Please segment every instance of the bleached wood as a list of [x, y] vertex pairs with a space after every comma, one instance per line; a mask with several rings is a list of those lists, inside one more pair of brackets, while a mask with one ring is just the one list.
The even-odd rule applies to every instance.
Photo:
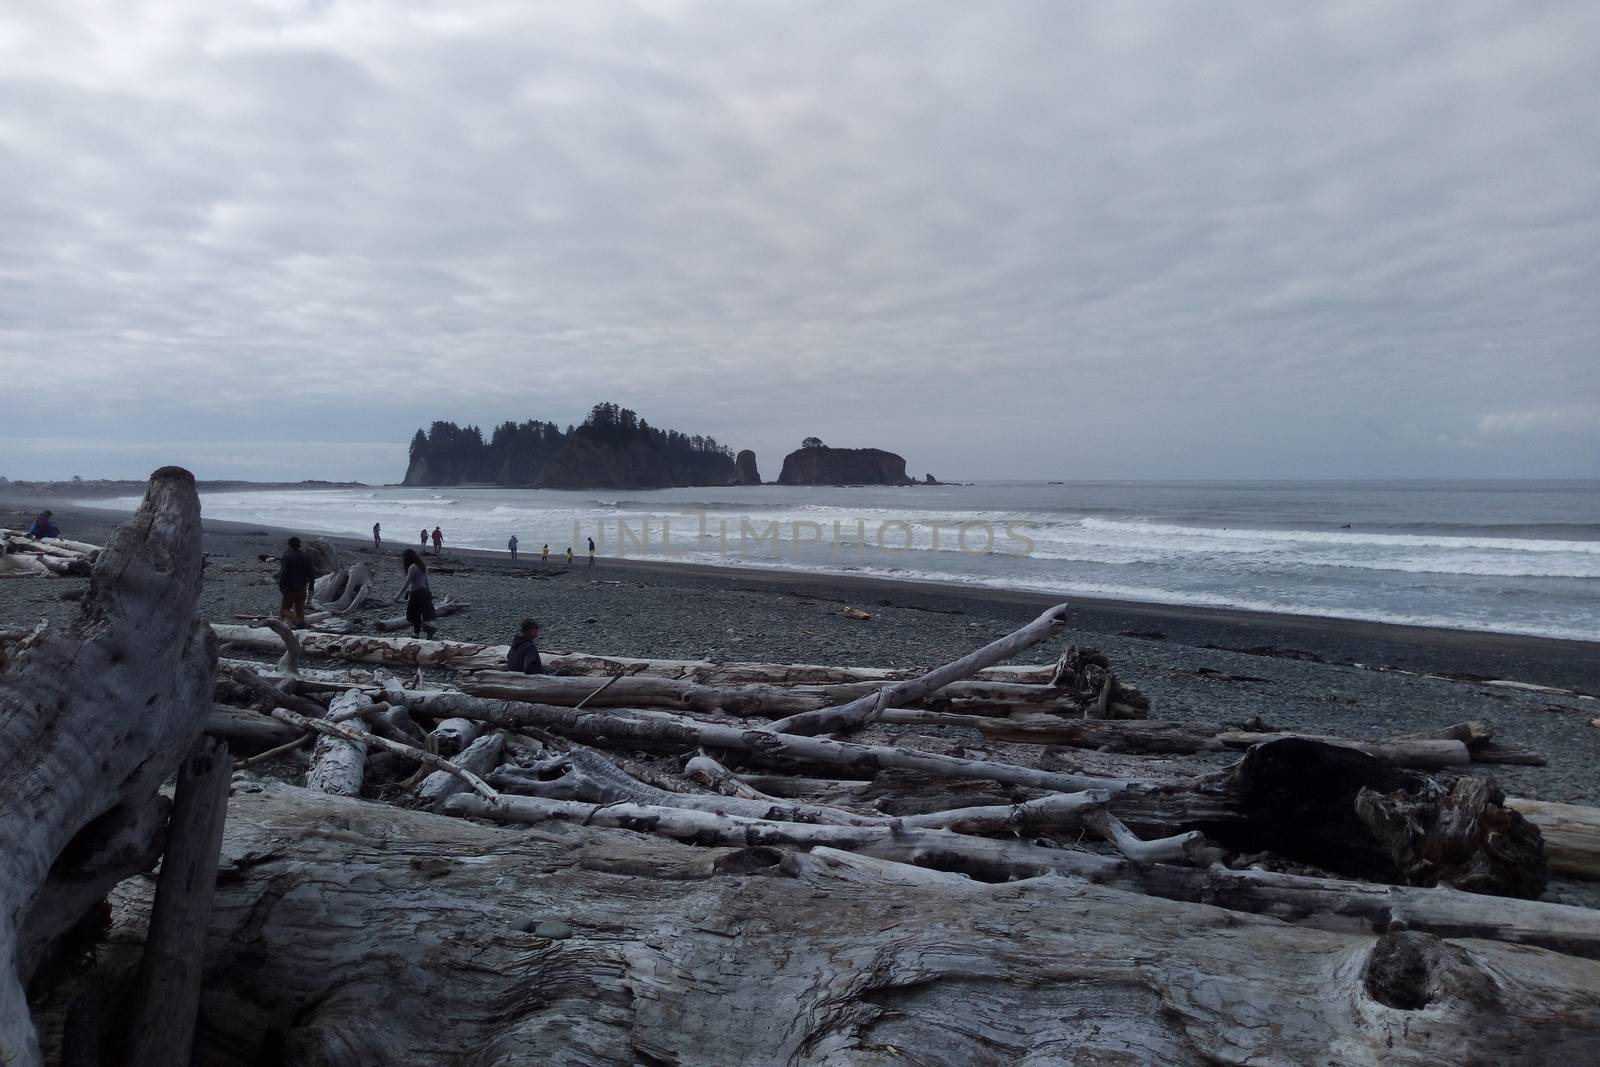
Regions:
[[[1168, 901], [1052, 875], [996, 884], [819, 847], [809, 854], [770, 848], [702, 849], [613, 829], [510, 830], [271, 785], [233, 798], [211, 932], [218, 965], [207, 974], [198, 1062], [232, 1065], [271, 1039], [287, 1064], [456, 1063], [466, 1050], [493, 1050], [486, 1062], [595, 1067], [638, 1064], [922, 1064], [934, 1067], [1075, 1063], [1429, 1065], [1443, 1063], [1585, 1063], [1600, 1035], [1600, 962], [1486, 941], [1437, 941], [1419, 933], [1329, 932], [1201, 905]], [[135, 880], [118, 890], [118, 912], [135, 930], [148, 907], [148, 888]], [[1396, 955], [1416, 961], [1410, 986], [1381, 980]], [[96, 980], [109, 981], [121, 959], [103, 952]], [[1420, 1010], [1392, 1006], [1408, 990], [1422, 995]], [[554, 940], [535, 932], [544, 922], [565, 926]]]
[[1567, 877], [1600, 881], [1600, 808], [1511, 797], [1506, 799], [1506, 805], [1533, 823], [1543, 834], [1548, 858], [1552, 872]]
[[347, 712], [373, 704], [371, 698], [360, 690], [352, 689], [336, 695], [328, 710], [328, 718], [341, 720], [346, 734], [320, 733], [313, 748], [311, 765], [305, 778], [308, 789], [343, 796], [359, 796], [364, 776], [367, 747], [364, 739], [352, 741], [348, 735], [369, 735], [371, 730], [366, 723], [358, 719], [347, 720]]
[[144, 805], [198, 736], [210, 707], [215, 644], [207, 627], [194, 619], [201, 583], [199, 504], [191, 474], [176, 467], [154, 472], [140, 508], [99, 555], [76, 621], [18, 653], [0, 675], [0, 812], [9, 813], [0, 819], [0, 1061], [11, 1067], [33, 1067], [40, 1057], [18, 975], [18, 942], [30, 940], [23, 925], [52, 865], [67, 847], [90, 849], [95, 821], [122, 803]]
[[174, 801], [146, 944], [133, 992], [130, 1013], [128, 1062], [139, 1064], [189, 1064], [204, 964], [205, 943], [225, 818], [232, 767], [227, 743], [213, 737], [200, 738], [179, 769]]
[[978, 670], [1010, 658], [1044, 640], [1064, 627], [1069, 605], [1061, 604], [1049, 609], [1031, 623], [983, 647], [914, 679], [892, 683], [841, 706], [801, 712], [779, 720], [772, 725], [776, 733], [814, 735], [826, 732], [849, 732], [871, 722], [880, 711], [917, 702], [951, 683], [968, 677]]

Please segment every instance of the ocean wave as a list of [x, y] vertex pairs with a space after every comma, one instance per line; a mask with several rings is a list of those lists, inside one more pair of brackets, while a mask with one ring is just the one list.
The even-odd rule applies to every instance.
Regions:
[[1444, 535], [1376, 534], [1351, 531], [1276, 529], [1189, 526], [1140, 520], [1103, 519], [1086, 516], [1078, 522], [1085, 529], [1150, 537], [1194, 538], [1198, 539], [1421, 548], [1430, 547], [1450, 549], [1487, 549], [1530, 552], [1565, 552], [1600, 555], [1600, 541], [1471, 537]]

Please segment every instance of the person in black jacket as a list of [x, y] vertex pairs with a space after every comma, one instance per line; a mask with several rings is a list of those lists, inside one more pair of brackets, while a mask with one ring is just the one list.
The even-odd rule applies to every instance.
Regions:
[[511, 643], [507, 656], [508, 669], [513, 672], [528, 674], [546, 674], [536, 644], [540, 628], [538, 622], [530, 619], [524, 619], [520, 624], [518, 636]]
[[281, 557], [277, 583], [282, 596], [279, 617], [292, 626], [304, 626], [306, 604], [315, 575], [309, 557], [301, 551], [301, 541], [297, 536], [288, 539], [288, 548]]

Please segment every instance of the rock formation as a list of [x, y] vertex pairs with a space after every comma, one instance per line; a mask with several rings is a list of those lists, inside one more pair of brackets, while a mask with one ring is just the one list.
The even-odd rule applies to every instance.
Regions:
[[739, 451], [735, 460], [735, 468], [733, 476], [729, 484], [736, 486], [758, 485], [762, 484], [755, 453], [751, 450], [747, 449]]
[[833, 485], [848, 484], [903, 485], [916, 484], [906, 473], [906, 461], [899, 455], [876, 448], [833, 448], [821, 444], [796, 450], [785, 457], [778, 485]]

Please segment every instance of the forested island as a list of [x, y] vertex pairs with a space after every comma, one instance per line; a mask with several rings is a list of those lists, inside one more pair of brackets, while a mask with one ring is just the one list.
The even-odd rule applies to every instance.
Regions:
[[[733, 450], [710, 437], [654, 427], [632, 410], [610, 403], [597, 403], [581, 425], [563, 430], [554, 423], [536, 420], [501, 423], [486, 440], [480, 427], [435, 420], [427, 431], [418, 430], [412, 441], [404, 486], [444, 486], [476, 483], [502, 486], [565, 489], [643, 489], [682, 486], [717, 486], [741, 484]], [[753, 453], [748, 468], [755, 470]]]
[[[437, 420], [412, 438], [404, 486], [484, 485], [561, 489], [645, 489], [696, 486], [742, 486], [763, 484], [754, 451], [737, 452], [711, 437], [652, 426], [634, 411], [608, 402], [595, 405], [582, 424], [561, 429], [556, 423], [537, 420], [502, 422], [486, 439], [480, 427]], [[807, 437], [800, 448], [784, 458], [778, 485], [916, 485], [907, 475], [903, 457], [875, 448], [831, 448], [815, 437]]]

